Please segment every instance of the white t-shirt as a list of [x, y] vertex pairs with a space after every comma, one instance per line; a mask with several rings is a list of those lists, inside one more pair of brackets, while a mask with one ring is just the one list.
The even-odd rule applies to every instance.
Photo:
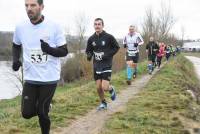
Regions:
[[142, 37], [139, 33], [135, 32], [132, 36], [129, 34], [128, 34], [124, 37], [123, 44], [126, 44], [127, 46], [127, 50], [130, 50], [139, 52], [139, 46], [137, 47], [134, 46], [134, 43], [139, 43], [137, 44], [142, 45], [144, 42]]
[[56, 81], [60, 79], [61, 65], [60, 60], [59, 58], [48, 55], [42, 52], [41, 47], [40, 39], [42, 39], [46, 42], [52, 47], [58, 47], [63, 45], [66, 44], [66, 40], [64, 35], [59, 25], [45, 18], [44, 21], [39, 24], [35, 25], [34, 25], [28, 20], [25, 21], [16, 26], [16, 28], [14, 34], [13, 42], [18, 45], [22, 45], [23, 51], [23, 62], [24, 80], [33, 81], [43, 82], [47, 82]]

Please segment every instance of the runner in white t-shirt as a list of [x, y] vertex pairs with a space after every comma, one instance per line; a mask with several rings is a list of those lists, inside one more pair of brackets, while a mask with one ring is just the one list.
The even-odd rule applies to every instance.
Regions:
[[137, 65], [139, 58], [139, 46], [143, 44], [144, 43], [143, 39], [140, 34], [141, 33], [136, 32], [136, 30], [135, 26], [131, 25], [130, 27], [129, 25], [129, 33], [124, 37], [123, 44], [126, 51], [126, 55], [127, 71], [127, 84], [130, 85], [131, 83], [132, 75], [134, 79], [135, 77], [136, 79], [137, 71]]
[[57, 87], [57, 83], [60, 78], [61, 66], [59, 57], [63, 57], [67, 55], [68, 52], [65, 37], [60, 27], [55, 23], [45, 18], [41, 13], [44, 7], [43, 0], [25, 0], [26, 11], [30, 20], [27, 20], [17, 25], [14, 33], [13, 44], [13, 65], [12, 67], [14, 71], [18, 71], [22, 63], [20, 60], [21, 51], [22, 52], [24, 79], [24, 83], [22, 95], [22, 103], [21, 108], [22, 112], [22, 116], [27, 119], [38, 116], [42, 134], [49, 134], [50, 128], [51, 123], [48, 115], [49, 109], [50, 104], [56, 88]]

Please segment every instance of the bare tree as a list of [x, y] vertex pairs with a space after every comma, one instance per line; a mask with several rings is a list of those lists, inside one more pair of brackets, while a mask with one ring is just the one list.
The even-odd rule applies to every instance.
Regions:
[[159, 24], [159, 28], [160, 40], [165, 40], [167, 37], [169, 32], [172, 28], [175, 23], [175, 19], [172, 13], [172, 10], [170, 6], [170, 3], [167, 3], [163, 1], [161, 3], [161, 9], [158, 14], [158, 19], [157, 17]]
[[143, 33], [142, 32], [145, 41], [149, 40], [150, 35], [151, 36], [154, 36], [156, 39], [158, 35], [157, 36], [159, 28], [158, 29], [159, 25], [158, 27], [159, 24], [155, 21], [157, 21], [155, 15], [154, 15], [152, 7], [148, 7], [150, 8], [147, 8], [145, 14], [144, 21], [142, 25]]
[[83, 63], [81, 63], [82, 61], [82, 53], [81, 51], [84, 47], [85, 49], [85, 34], [87, 29], [88, 23], [89, 18], [86, 16], [84, 12], [79, 12], [75, 17], [75, 18], [76, 34], [78, 38], [77, 48], [77, 52], [75, 57], [77, 57], [78, 63], [79, 64], [78, 67], [78, 76], [79, 74], [78, 78], [80, 78], [82, 74], [82, 69], [80, 65]]
[[78, 38], [78, 45], [77, 43], [78, 47], [78, 53], [81, 53], [81, 49], [84, 44], [86, 30], [87, 30], [88, 21], [88, 17], [86, 16], [84, 12], [82, 12], [78, 13], [75, 17], [75, 18], [76, 34]]
[[149, 36], [154, 36], [155, 38], [156, 39], [162, 41], [166, 41], [170, 33], [170, 31], [175, 23], [175, 19], [172, 13], [172, 12], [169, 2], [168, 4], [163, 1], [161, 3], [161, 8], [159, 12], [158, 10], [158, 14], [154, 14], [154, 12], [152, 8], [151, 7], [147, 8], [145, 14], [144, 21], [142, 25], [143, 32], [143, 36], [146, 42], [149, 38]]
[[148, 39], [150, 35], [151, 33], [152, 35], [153, 23], [154, 25], [153, 18], [153, 13], [152, 8], [148, 8], [145, 13], [146, 17], [145, 15], [144, 21], [142, 25], [144, 39], [147, 40], [148, 40]]

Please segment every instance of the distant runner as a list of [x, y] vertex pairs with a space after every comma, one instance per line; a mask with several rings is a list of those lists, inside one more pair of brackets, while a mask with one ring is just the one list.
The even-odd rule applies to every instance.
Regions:
[[134, 78], [136, 78], [137, 74], [137, 64], [139, 60], [139, 46], [143, 44], [144, 43], [143, 39], [140, 34], [141, 33], [137, 33], [136, 30], [135, 26], [130, 25], [132, 26], [129, 27], [129, 33], [124, 37], [123, 44], [126, 51], [126, 55], [127, 71], [127, 84], [130, 85], [131, 83], [132, 76]]
[[166, 45], [165, 47], [166, 59], [168, 61], [171, 55], [171, 51], [169, 45]]
[[154, 41], [154, 37], [151, 36], [150, 39], [149, 43], [146, 45], [146, 51], [148, 58], [148, 70], [149, 74], [152, 74], [152, 72], [154, 69], [156, 65], [156, 56], [159, 50], [159, 48], [158, 44]]
[[157, 54], [157, 64], [158, 68], [160, 68], [162, 60], [163, 55], [164, 57], [165, 51], [165, 45], [162, 41], [162, 43], [160, 43], [159, 48], [159, 50]]

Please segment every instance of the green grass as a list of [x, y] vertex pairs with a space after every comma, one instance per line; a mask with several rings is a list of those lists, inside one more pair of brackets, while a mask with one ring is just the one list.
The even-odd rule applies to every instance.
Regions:
[[154, 76], [143, 90], [134, 98], [127, 103], [127, 108], [124, 112], [120, 112], [115, 114], [106, 122], [103, 134], [183, 134], [185, 131], [182, 123], [179, 118], [174, 115], [177, 113], [185, 117], [198, 121], [199, 113], [200, 111], [194, 112], [193, 108], [194, 109], [199, 109], [199, 105], [191, 98], [191, 96], [185, 91], [189, 89], [191, 90], [195, 89], [200, 91], [199, 82], [195, 75], [192, 63], [187, 60], [181, 55], [176, 58], [168, 63], [159, 73]]
[[184, 55], [188, 56], [192, 56], [199, 57], [200, 59], [200, 52], [187, 52], [189, 53], [184, 53]]
[[[53, 104], [53, 108], [51, 112], [50, 111], [50, 115], [52, 122], [52, 129], [56, 128], [57, 127], [67, 126], [71, 121], [79, 117], [80, 116], [84, 115], [93, 108], [94, 108], [98, 105], [99, 101], [99, 99], [97, 95], [95, 87], [95, 83], [92, 81], [76, 81], [76, 82], [69, 84], [67, 84], [63, 87], [58, 87], [52, 102]], [[9, 100], [4, 100], [0, 101], [0, 133], [4, 133], [15, 134], [17, 133], [22, 134], [35, 134], [40, 133], [40, 130], [37, 117], [35, 117], [29, 120], [26, 120], [21, 117], [20, 109], [21, 97], [17, 97], [17, 98]], [[111, 83], [116, 87], [117, 91], [118, 92], [126, 88], [126, 75], [125, 70], [124, 70], [113, 75]], [[147, 62], [143, 62], [139, 64], [139, 68], [138, 72], [140, 76], [147, 72], [146, 71], [146, 66]], [[108, 99], [108, 95], [107, 93], [107, 97]]]

